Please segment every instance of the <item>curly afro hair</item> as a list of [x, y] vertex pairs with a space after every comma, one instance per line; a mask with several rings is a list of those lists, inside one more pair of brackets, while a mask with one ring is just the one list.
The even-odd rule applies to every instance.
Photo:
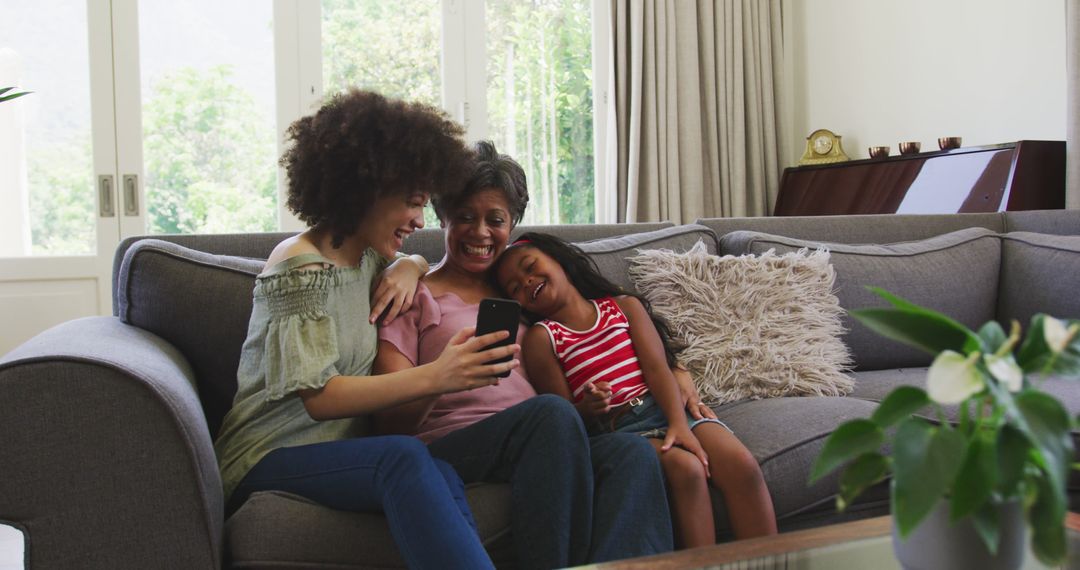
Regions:
[[494, 144], [490, 141], [479, 141], [474, 145], [475, 155], [474, 170], [466, 183], [463, 192], [433, 197], [432, 203], [439, 220], [445, 222], [448, 218], [449, 213], [458, 207], [471, 196], [483, 190], [493, 188], [501, 190], [506, 198], [514, 225], [518, 224], [523, 217], [529, 201], [529, 196], [525, 172], [519, 163], [507, 154], [499, 154]]
[[426, 192], [432, 195], [460, 192], [474, 168], [474, 155], [463, 140], [464, 129], [435, 107], [387, 98], [377, 93], [353, 88], [334, 95], [315, 113], [297, 120], [288, 128], [287, 135], [292, 144], [279, 161], [288, 175], [287, 207], [310, 227], [330, 231], [333, 247], [339, 247], [346, 236], [352, 235], [377, 199], [392, 195], [406, 197], [416, 192]]

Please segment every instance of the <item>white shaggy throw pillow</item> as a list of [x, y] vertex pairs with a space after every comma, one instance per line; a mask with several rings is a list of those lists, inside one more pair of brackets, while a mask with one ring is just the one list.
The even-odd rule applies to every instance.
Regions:
[[701, 240], [685, 254], [666, 250], [641, 250], [630, 259], [630, 276], [638, 290], [650, 301], [653, 311], [667, 322], [676, 341], [687, 345], [678, 355], [678, 361], [689, 370], [705, 402], [712, 405], [748, 398], [755, 399], [784, 396], [838, 396], [850, 393], [854, 381], [842, 371], [851, 368], [851, 354], [840, 339], [842, 308], [832, 291], [835, 275], [826, 250], [799, 251], [777, 256], [772, 249], [758, 256], [751, 255], [719, 257], [708, 253]]

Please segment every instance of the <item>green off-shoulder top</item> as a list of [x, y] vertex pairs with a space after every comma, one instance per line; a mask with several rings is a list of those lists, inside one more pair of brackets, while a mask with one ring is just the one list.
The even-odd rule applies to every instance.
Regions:
[[[307, 414], [298, 390], [322, 388], [332, 377], [339, 375], [369, 375], [377, 350], [377, 330], [369, 321], [371, 283], [387, 262], [373, 250], [367, 249], [357, 267], [338, 267], [318, 254], [304, 254], [284, 260], [258, 276], [253, 293], [253, 308], [238, 370], [238, 384], [233, 406], [224, 419], [215, 447], [222, 477], [226, 502], [245, 475], [264, 455], [278, 448], [310, 444], [360, 436], [363, 428], [358, 419], [315, 421]], [[299, 269], [310, 264], [322, 264], [324, 269]]]

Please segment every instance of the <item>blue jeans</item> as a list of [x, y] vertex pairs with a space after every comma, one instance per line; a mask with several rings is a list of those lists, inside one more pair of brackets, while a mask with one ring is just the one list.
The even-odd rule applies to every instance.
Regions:
[[[620, 408], [621, 415], [615, 420], [613, 425], [604, 419], [594, 422], [589, 432], [593, 435], [612, 432], [636, 434], [651, 438], [665, 438], [668, 426], [668, 419], [652, 393], [648, 393], [636, 399], [639, 404], [629, 403], [623, 404], [624, 408]], [[731, 432], [727, 425], [716, 419], [708, 418], [696, 419], [684, 409], [684, 413], [691, 430], [703, 423], [716, 423]]]
[[269, 490], [283, 491], [306, 497], [328, 507], [349, 512], [383, 512], [402, 557], [409, 568], [494, 568], [478, 537], [475, 522], [465, 499], [463, 483], [454, 470], [443, 462], [433, 459], [423, 444], [414, 438], [405, 436], [381, 436], [341, 440], [303, 446], [280, 448], [264, 456], [247, 474], [230, 498], [230, 512], [241, 505], [254, 492]]
[[555, 568], [667, 552], [673, 548], [672, 529], [661, 468], [655, 451], [645, 439], [631, 434], [610, 434], [588, 438], [579, 415], [570, 403], [555, 395], [539, 395], [428, 444], [432, 455], [451, 463], [466, 482], [511, 483], [512, 530], [517, 563], [521, 568]]

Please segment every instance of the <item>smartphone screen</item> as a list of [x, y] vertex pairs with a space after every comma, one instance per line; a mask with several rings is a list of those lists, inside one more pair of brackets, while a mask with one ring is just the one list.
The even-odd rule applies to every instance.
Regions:
[[[492, 298], [486, 298], [481, 301], [477, 319], [476, 336], [480, 336], [489, 333], [501, 330], [509, 331], [509, 337], [486, 347], [485, 350], [495, 347], [515, 344], [520, 320], [520, 305], [516, 301]], [[513, 355], [485, 363], [490, 364], [510, 361]], [[506, 378], [511, 372], [507, 371], [497, 376]]]

